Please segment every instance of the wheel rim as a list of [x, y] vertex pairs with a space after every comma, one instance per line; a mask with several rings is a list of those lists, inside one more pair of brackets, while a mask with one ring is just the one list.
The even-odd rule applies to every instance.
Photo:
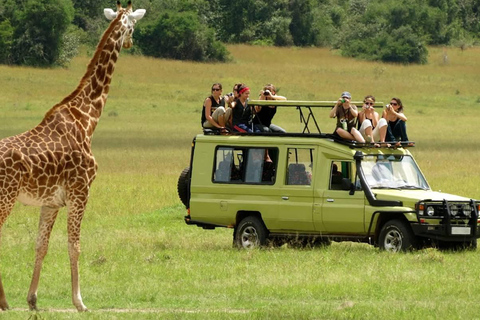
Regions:
[[390, 230], [386, 235], [384, 243], [384, 246], [386, 251], [397, 252], [401, 250], [402, 246], [402, 241], [403, 239], [401, 233], [397, 230]]
[[259, 244], [259, 238], [257, 232], [255, 228], [251, 226], [249, 226], [244, 229], [241, 235], [241, 243], [243, 248], [253, 248], [258, 246]]

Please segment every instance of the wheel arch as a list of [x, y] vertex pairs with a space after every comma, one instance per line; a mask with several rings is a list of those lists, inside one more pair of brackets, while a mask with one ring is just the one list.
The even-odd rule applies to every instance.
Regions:
[[375, 226], [373, 235], [374, 245], [377, 247], [380, 234], [381, 231], [383, 227], [388, 221], [395, 220], [399, 220], [404, 222], [409, 226], [410, 226], [410, 222], [405, 216], [404, 212], [376, 212], [372, 217], [372, 224], [375, 218], [375, 215], [378, 216]]
[[235, 222], [235, 229], [241, 221], [245, 218], [249, 216], [254, 216], [258, 218], [261, 222], [267, 231], [268, 231], [268, 229], [263, 220], [261, 213], [258, 211], [241, 210], [237, 212]]

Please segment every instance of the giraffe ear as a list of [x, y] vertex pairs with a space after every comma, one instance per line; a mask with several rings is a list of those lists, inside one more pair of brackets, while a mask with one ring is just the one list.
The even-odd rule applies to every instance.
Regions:
[[117, 15], [118, 14], [111, 9], [107, 8], [104, 9], [104, 14], [105, 16], [108, 20], [112, 20], [116, 18]]
[[144, 9], [137, 9], [137, 10], [129, 15], [129, 18], [132, 19], [138, 20], [142, 19], [146, 12], [146, 10]]

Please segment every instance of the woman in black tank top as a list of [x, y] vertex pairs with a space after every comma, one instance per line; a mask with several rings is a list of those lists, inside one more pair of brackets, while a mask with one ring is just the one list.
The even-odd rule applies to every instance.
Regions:
[[407, 118], [403, 112], [404, 108], [402, 103], [399, 98], [392, 98], [383, 113], [382, 117], [386, 119], [388, 123], [387, 136], [386, 138], [387, 142], [407, 142], [409, 141], [407, 133], [406, 124]]
[[212, 92], [211, 96], [207, 97], [204, 102], [202, 112], [201, 122], [203, 128], [216, 128], [221, 130], [221, 131], [225, 130], [225, 125], [228, 120], [228, 116], [229, 114], [225, 108], [225, 99], [222, 95], [222, 86], [219, 82], [212, 85], [211, 93]]

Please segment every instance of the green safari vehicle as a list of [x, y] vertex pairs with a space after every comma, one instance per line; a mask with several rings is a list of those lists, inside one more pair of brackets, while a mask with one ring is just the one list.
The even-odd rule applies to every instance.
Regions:
[[[408, 148], [412, 143], [403, 141], [401, 146], [376, 148], [369, 144], [361, 144], [342, 140], [331, 134], [321, 133], [313, 114], [314, 107], [332, 106], [334, 102], [316, 102], [282, 101], [274, 104], [283, 107], [295, 107], [300, 110], [302, 122], [305, 126], [302, 133], [271, 134], [233, 134], [229, 135], [201, 134], [193, 138], [190, 166], [182, 172], [178, 181], [178, 191], [180, 198], [187, 208], [186, 223], [208, 229], [224, 227], [233, 229], [234, 244], [240, 248], [252, 248], [266, 245], [268, 241], [295, 239], [304, 243], [315, 243], [328, 244], [333, 240], [366, 242], [385, 250], [397, 252], [428, 245], [451, 247], [476, 247], [479, 230], [479, 201], [459, 196], [432, 191]], [[311, 133], [308, 126], [314, 123], [319, 133]], [[249, 103], [263, 105], [266, 101], [252, 101]]]

